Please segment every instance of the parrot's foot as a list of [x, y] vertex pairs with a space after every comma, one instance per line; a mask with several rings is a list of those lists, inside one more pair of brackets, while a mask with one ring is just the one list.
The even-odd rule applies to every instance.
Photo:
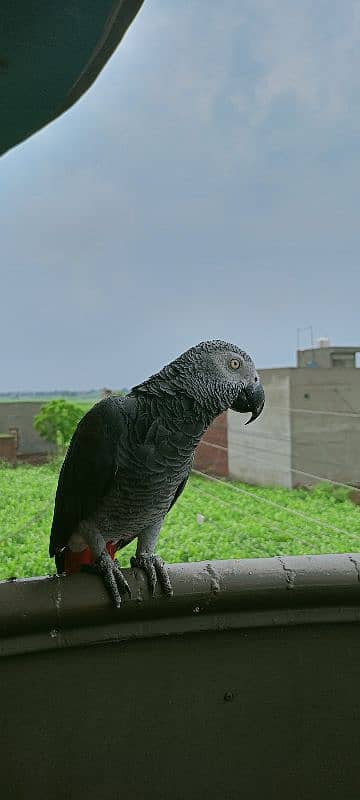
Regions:
[[157, 581], [165, 595], [171, 596], [173, 591], [166, 567], [162, 559], [156, 555], [147, 553], [143, 553], [131, 558], [131, 567], [140, 568], [144, 570], [148, 581], [150, 592], [154, 595], [156, 585]]
[[92, 565], [82, 565], [82, 571], [89, 572], [101, 576], [108, 591], [116, 607], [119, 608], [121, 604], [121, 594], [127, 593], [131, 598], [131, 591], [129, 586], [116, 562], [112, 560], [110, 556], [107, 552], [103, 552]]

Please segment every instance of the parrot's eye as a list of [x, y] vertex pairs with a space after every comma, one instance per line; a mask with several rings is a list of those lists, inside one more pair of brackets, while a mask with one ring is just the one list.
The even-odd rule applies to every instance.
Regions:
[[231, 369], [235, 370], [239, 369], [240, 365], [240, 361], [238, 359], [234, 358], [232, 360], [231, 358], [230, 365], [229, 363]]

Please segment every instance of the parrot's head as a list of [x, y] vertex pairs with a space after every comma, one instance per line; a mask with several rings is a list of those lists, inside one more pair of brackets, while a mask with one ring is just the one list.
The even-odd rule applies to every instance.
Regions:
[[184, 353], [169, 365], [171, 373], [176, 379], [176, 385], [185, 389], [187, 393], [215, 414], [228, 409], [244, 413], [251, 412], [251, 417], [248, 422], [255, 420], [261, 413], [264, 407], [265, 399], [264, 391], [252, 359], [247, 353], [235, 345], [218, 340], [202, 342]]

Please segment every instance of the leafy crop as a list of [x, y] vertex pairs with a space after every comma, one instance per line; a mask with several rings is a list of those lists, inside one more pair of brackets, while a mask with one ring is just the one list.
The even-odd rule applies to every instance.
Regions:
[[[253, 487], [236, 482], [219, 484], [193, 475], [181, 497], [167, 517], [159, 538], [158, 551], [169, 562], [322, 553], [351, 552], [360, 551], [360, 523], [359, 508], [350, 501], [347, 489], [333, 487], [327, 484], [316, 485], [312, 490]], [[59, 461], [40, 467], [21, 465], [15, 469], [4, 465], [0, 466], [0, 578], [44, 575], [55, 571], [54, 563], [47, 555], [53, 504], [60, 465]], [[136, 546], [135, 541], [117, 555], [122, 566], [127, 566]], [[313, 518], [314, 522], [292, 513], [291, 511]], [[233, 491], [231, 485], [247, 492]], [[262, 502], [259, 498], [278, 505]]]

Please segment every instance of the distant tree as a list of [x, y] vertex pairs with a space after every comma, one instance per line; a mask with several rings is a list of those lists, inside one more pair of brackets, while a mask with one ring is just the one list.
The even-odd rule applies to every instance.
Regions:
[[69, 402], [61, 398], [52, 400], [43, 405], [39, 413], [34, 417], [33, 424], [36, 431], [45, 439], [50, 443], [56, 445], [59, 452], [64, 451], [68, 445], [75, 429], [80, 420], [84, 415], [85, 411], [81, 405]]

